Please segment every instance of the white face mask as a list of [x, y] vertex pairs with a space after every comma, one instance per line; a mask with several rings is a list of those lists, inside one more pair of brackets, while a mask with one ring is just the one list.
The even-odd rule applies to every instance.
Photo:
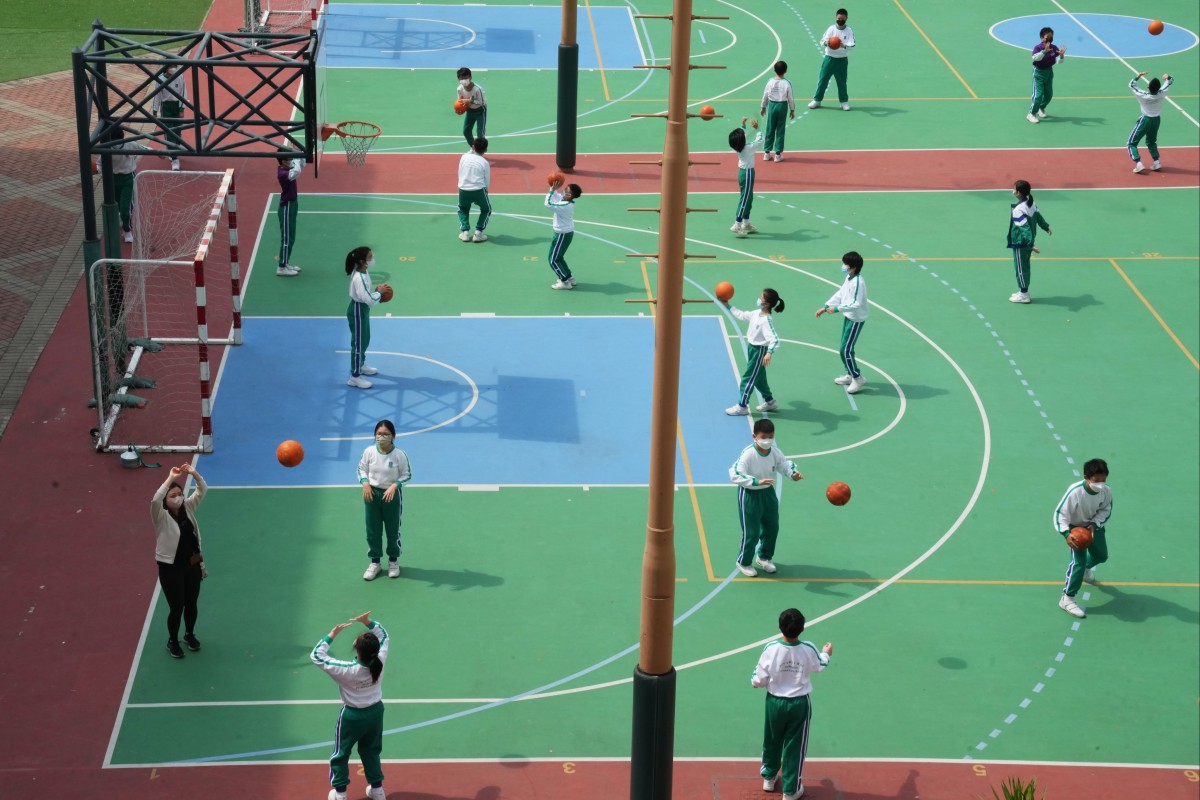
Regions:
[[183, 505], [183, 499], [182, 495], [177, 495], [172, 497], [167, 498], [167, 505], [170, 510], [177, 510]]
[[461, 81], [460, 79], [460, 84], [463, 88], [467, 88], [471, 83], [472, 82], [468, 79], [462, 79]]
[[840, 269], [841, 269], [842, 274], [848, 274], [849, 270], [849, 268], [847, 265], [843, 264]]
[[1093, 483], [1088, 481], [1087, 486], [1092, 492], [1099, 493], [1106, 488], [1106, 483], [1104, 482]]
[[375, 261], [374, 256], [366, 261], [366, 264], [367, 268], [371, 268], [375, 265]]
[[376, 443], [383, 445], [390, 444], [393, 437], [389, 434], [376, 434]]
[[756, 439], [755, 441], [757, 446], [762, 450], [770, 450], [772, 447], [774, 442], [773, 438], [765, 438], [763, 439]]

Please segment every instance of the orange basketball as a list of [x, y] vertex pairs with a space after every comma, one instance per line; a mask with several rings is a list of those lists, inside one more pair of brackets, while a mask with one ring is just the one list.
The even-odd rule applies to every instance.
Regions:
[[276, 455], [279, 463], [286, 467], [291, 468], [300, 464], [304, 457], [304, 450], [301, 444], [294, 440], [284, 440], [277, 448]]
[[553, 187], [557, 184], [565, 183], [565, 176], [562, 172], [555, 170], [557, 171], [551, 171], [547, 176], [548, 186]]
[[460, 115], [465, 114], [469, 107], [469, 100], [462, 98], [457, 98], [454, 103], [454, 109], [456, 113]]
[[1152, 20], [1148, 26], [1148, 32], [1152, 35], [1160, 35], [1164, 30], [1164, 23], [1159, 20]]
[[1093, 543], [1093, 533], [1091, 529], [1086, 527], [1075, 527], [1070, 532], [1066, 538], [1069, 546], [1075, 550], [1085, 550]]
[[698, 113], [703, 120], [708, 121], [712, 120], [716, 115], [715, 108], [710, 105], [701, 106]]
[[378, 286], [378, 290], [380, 293], [380, 302], [385, 303], [390, 301], [394, 295], [394, 290], [387, 283], [382, 283]]
[[846, 483], [838, 481], [830, 484], [826, 491], [827, 498], [831, 504], [838, 506], [843, 506], [851, 499], [851, 489]]
[[841, 39], [836, 35], [830, 36], [827, 40], [827, 46], [831, 49], [835, 50], [840, 48], [841, 44]]
[[727, 303], [734, 295], [735, 290], [733, 284], [723, 281], [717, 284], [714, 291], [715, 296], [722, 302]]

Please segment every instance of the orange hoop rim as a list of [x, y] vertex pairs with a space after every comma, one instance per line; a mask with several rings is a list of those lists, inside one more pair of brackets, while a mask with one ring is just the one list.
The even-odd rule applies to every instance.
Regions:
[[[323, 141], [327, 140], [335, 132], [340, 138], [373, 139], [381, 135], [382, 131], [381, 127], [374, 123], [358, 120], [341, 121], [335, 125], [323, 124], [321, 135]], [[364, 126], [367, 130], [363, 132], [354, 132], [343, 128], [351, 125], [358, 126]]]

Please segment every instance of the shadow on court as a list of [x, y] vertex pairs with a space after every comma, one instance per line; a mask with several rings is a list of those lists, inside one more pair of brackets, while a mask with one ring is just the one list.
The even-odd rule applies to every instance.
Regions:
[[401, 564], [401, 580], [425, 582], [433, 588], [448, 588], [453, 591], [463, 591], [476, 588], [493, 588], [503, 585], [505, 581], [500, 576], [469, 570], [427, 569], [409, 566]]
[[1088, 616], [1111, 616], [1123, 622], [1143, 622], [1152, 618], [1173, 617], [1189, 625], [1194, 625], [1200, 622], [1200, 613], [1196, 610], [1157, 596], [1124, 591], [1121, 587], [1099, 584], [1094, 590], [1110, 599], [1102, 605], [1089, 605], [1087, 609]]
[[1063, 307], [1072, 312], [1078, 312], [1090, 307], [1104, 305], [1090, 293], [1074, 297], [1066, 296], [1041, 297], [1036, 295], [1034, 302], [1038, 305], [1047, 305]]
[[1102, 117], [1075, 117], [1051, 115], [1041, 123], [1067, 123], [1082, 127], [1103, 127], [1109, 124], [1110, 120]]
[[805, 590], [813, 594], [836, 597], [848, 597], [861, 593], [861, 588], [854, 591], [841, 591], [838, 587], [844, 584], [851, 584], [857, 587], [875, 584], [879, 582], [864, 571], [842, 569], [804, 564], [800, 553], [800, 563], [792, 564], [777, 563], [779, 571], [777, 577], [805, 582]]
[[775, 417], [808, 424], [819, 426], [821, 430], [815, 431], [813, 435], [823, 435], [836, 432], [842, 423], [855, 423], [859, 421], [859, 416], [851, 413], [836, 413], [814, 407], [810, 402], [799, 401], [792, 401], [777, 411], [772, 413]]

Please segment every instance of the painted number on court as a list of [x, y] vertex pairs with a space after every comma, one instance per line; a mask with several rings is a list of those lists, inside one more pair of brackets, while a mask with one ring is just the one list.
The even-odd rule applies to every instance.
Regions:
[[1149, 259], [1157, 259], [1162, 257], [1160, 252], [1144, 252], [1142, 257]]
[[522, 261], [529, 262], [535, 262], [539, 260], [539, 256], [524, 256]]
[[399, 256], [397, 261], [404, 262], [415, 262], [418, 258], [415, 256]]
[[972, 769], [974, 774], [979, 777], [987, 777], [987, 772], [986, 765], [980, 764], [973, 764]]
[[1187, 780], [1194, 783], [1200, 782], [1200, 775], [1194, 770], [1184, 770], [1184, 775]]
[[563, 762], [563, 770], [565, 774], [575, 774], [576, 771], [574, 762]]

